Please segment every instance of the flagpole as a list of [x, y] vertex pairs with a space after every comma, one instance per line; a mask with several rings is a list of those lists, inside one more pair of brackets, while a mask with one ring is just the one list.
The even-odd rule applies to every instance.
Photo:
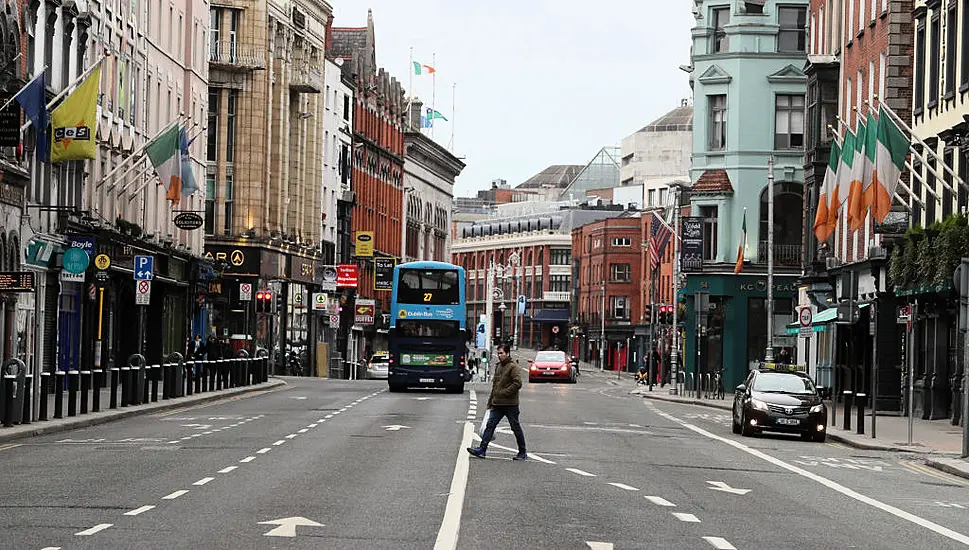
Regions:
[[767, 254], [768, 258], [767, 305], [767, 346], [765, 358], [766, 362], [774, 362], [773, 336], [773, 328], [774, 322], [773, 315], [774, 311], [773, 294], [773, 279], [774, 275], [773, 264], [774, 220], [774, 162], [773, 155], [769, 155], [768, 164], [768, 233]]
[[[133, 153], [124, 158], [121, 162], [95, 184], [95, 190], [108, 181], [113, 175], [130, 162], [132, 162], [132, 166], [118, 176], [124, 178], [143, 158], [143, 154], [147, 147], [175, 125], [180, 124], [183, 118], [187, 121], [191, 120], [191, 116], [187, 117], [182, 113], [176, 117], [176, 119], [168, 124], [161, 130], [143, 144]], [[108, 188], [109, 192], [115, 186], [113, 185]]]
[[455, 127], [456, 111], [455, 105], [456, 91], [456, 83], [452, 83], [452, 97], [451, 120], [450, 119], [451, 127], [451, 135], [448, 148], [453, 154], [454, 138]]
[[670, 373], [673, 386], [672, 393], [678, 395], [678, 360], [680, 339], [678, 328], [678, 305], [679, 255], [677, 244], [680, 238], [677, 230], [679, 226], [681, 186], [677, 183], [673, 188], [674, 195], [673, 228], [672, 275], [672, 303], [673, 307], [672, 316], [672, 343]]
[[[128, 202], [130, 203], [149, 183], [153, 182], [155, 178], [153, 177], [147, 181], [140, 187], [132, 192], [132, 196], [130, 197]], [[188, 140], [191, 141], [198, 137], [201, 133], [205, 131], [205, 128], [202, 128], [193, 136]], [[150, 169], [155, 168], [150, 165], [144, 168], [139, 174], [139, 176], [142, 175]], [[127, 185], [118, 192], [124, 192], [127, 187]]]
[[430, 127], [432, 140], [434, 135], [434, 130], [433, 119], [436, 113], [436, 108], [435, 104], [436, 100], [436, 53], [432, 53], [432, 66], [435, 70], [431, 73], [432, 79], [432, 122]]
[[[110, 54], [106, 50], [92, 66], [87, 69], [59, 93], [46, 105], [46, 109], [50, 110], [52, 106], [70, 92], [72, 87], [74, 87], [80, 82], [87, 78]], [[26, 131], [31, 124], [29, 119], [21, 128], [21, 132]]]
[[405, 120], [407, 121], [407, 127], [410, 128], [412, 124], [412, 108], [414, 92], [413, 87], [413, 77], [415, 70], [413, 60], [413, 47], [410, 47], [409, 52], [409, 63], [408, 72], [409, 76], [408, 87], [408, 96], [407, 111]]
[[[19, 90], [14, 94], [11, 97], [1, 108], [0, 106], [0, 111], [6, 110], [12, 103], [16, 101], [16, 97], [21, 93], [28, 87], [36, 80], [44, 75], [46, 70], [50, 67], [46, 64], [41, 71], [37, 74]], [[20, 55], [18, 53], [18, 58]]]

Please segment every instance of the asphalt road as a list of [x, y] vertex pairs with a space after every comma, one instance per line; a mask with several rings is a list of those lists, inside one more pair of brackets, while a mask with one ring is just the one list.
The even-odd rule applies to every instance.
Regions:
[[744, 438], [731, 434], [727, 414], [701, 407], [644, 400], [598, 373], [584, 373], [577, 384], [526, 384], [522, 392], [522, 415], [531, 461], [511, 461], [516, 445], [505, 423], [483, 461], [465, 453], [482, 418], [489, 386], [480, 382], [460, 396], [433, 392], [387, 393], [385, 382], [289, 379], [287, 388], [0, 446], [0, 548], [33, 549], [58, 548], [227, 548], [470, 548], [615, 548], [957, 548], [969, 545], [969, 493], [966, 481], [923, 467], [917, 457], [851, 449], [835, 444], [808, 443], [787, 436]]

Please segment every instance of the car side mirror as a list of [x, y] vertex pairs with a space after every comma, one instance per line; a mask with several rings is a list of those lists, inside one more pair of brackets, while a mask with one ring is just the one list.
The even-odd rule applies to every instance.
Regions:
[[741, 385], [736, 386], [735, 390], [736, 394], [742, 394], [746, 393], [747, 389], [747, 387], [743, 384], [739, 384]]
[[819, 397], [822, 399], [829, 399], [831, 395], [831, 388], [825, 387], [818, 387], [817, 389]]
[[529, 364], [534, 363], [534, 360], [527, 360], [527, 361]]

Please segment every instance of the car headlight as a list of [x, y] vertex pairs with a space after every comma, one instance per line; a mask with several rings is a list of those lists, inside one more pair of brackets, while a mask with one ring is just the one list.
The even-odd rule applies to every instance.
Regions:
[[810, 413], [821, 413], [823, 409], [823, 404], [819, 404], [814, 406], [810, 408]]
[[765, 411], [765, 412], [769, 410], [767, 405], [765, 402], [755, 399], [751, 399], [750, 402], [752, 407], [757, 410]]

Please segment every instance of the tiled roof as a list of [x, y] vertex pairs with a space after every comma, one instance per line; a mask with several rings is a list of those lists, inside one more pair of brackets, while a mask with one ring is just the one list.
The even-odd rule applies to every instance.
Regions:
[[723, 169], [706, 170], [692, 187], [691, 191], [694, 193], [709, 193], [722, 194], [734, 192], [727, 172]]
[[583, 167], [582, 165], [551, 165], [517, 186], [518, 189], [539, 189], [544, 187], [561, 188], [567, 187]]
[[336, 58], [351, 59], [355, 51], [366, 48], [367, 42], [367, 34], [368, 30], [365, 26], [364, 28], [332, 28], [332, 39], [330, 45], [329, 52], [332, 57]]
[[641, 129], [640, 132], [662, 132], [685, 131], [691, 131], [693, 127], [693, 120], [694, 108], [691, 106], [681, 106], [674, 109]]

